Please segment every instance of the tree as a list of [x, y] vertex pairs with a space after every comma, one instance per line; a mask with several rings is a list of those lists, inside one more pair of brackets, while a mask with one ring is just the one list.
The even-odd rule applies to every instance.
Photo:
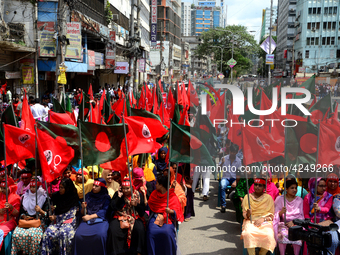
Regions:
[[234, 73], [236, 70], [236, 75], [233, 77], [236, 77], [252, 68], [253, 64], [249, 56], [254, 54], [259, 55], [261, 49], [252, 35], [247, 32], [247, 28], [245, 26], [237, 25], [231, 25], [224, 28], [219, 28], [219, 30], [211, 29], [207, 31], [202, 33], [200, 37], [201, 40], [194, 53], [196, 57], [210, 56], [213, 52], [214, 56], [214, 63], [216, 63], [218, 69], [220, 69], [221, 63], [221, 48], [210, 46], [218, 46], [223, 48], [222, 65], [222, 70], [224, 74], [227, 74], [226, 77], [230, 75], [230, 67], [226, 64], [232, 57], [232, 44], [231, 40], [235, 39], [234, 40], [233, 58], [237, 61], [237, 65], [233, 69]]

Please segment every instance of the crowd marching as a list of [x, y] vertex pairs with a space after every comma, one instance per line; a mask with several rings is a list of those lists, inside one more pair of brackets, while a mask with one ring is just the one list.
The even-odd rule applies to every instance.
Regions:
[[[230, 93], [215, 90], [210, 81], [204, 84], [178, 84], [166, 92], [160, 81], [151, 88], [145, 84], [140, 89], [139, 93], [120, 88], [113, 92], [104, 88], [94, 95], [91, 85], [87, 94], [79, 88], [73, 96], [73, 102], [63, 93], [59, 101], [47, 94], [41, 99], [27, 98], [26, 91], [21, 99], [16, 95], [12, 98], [7, 88], [8, 104], [1, 116], [2, 132], [0, 142], [1, 169], [0, 174], [0, 248], [7, 254], [156, 254], [173, 255], [178, 253], [177, 238], [179, 224], [194, 218], [194, 194], [201, 177], [203, 202], [208, 200], [211, 172], [208, 166], [219, 166], [224, 171], [214, 174], [220, 180], [219, 193], [220, 212], [225, 214], [227, 193], [235, 208], [235, 220], [242, 224], [241, 237], [249, 254], [256, 254], [256, 248], [260, 248], [259, 254], [264, 255], [277, 249], [278, 254], [307, 254], [307, 245], [301, 240], [293, 241], [288, 238], [288, 229], [296, 224], [292, 221], [308, 219], [323, 226], [328, 226], [334, 222], [340, 226], [340, 196], [338, 159], [340, 128], [337, 113], [337, 105], [333, 107], [330, 95], [314, 101], [309, 105], [310, 117], [304, 116], [292, 107], [288, 109], [288, 116], [275, 115], [279, 110], [272, 112], [271, 119], [292, 119], [299, 123], [296, 127], [283, 127], [275, 123], [255, 127], [262, 119], [249, 120], [249, 111], [241, 116], [232, 114], [233, 99]], [[265, 88], [253, 87], [253, 105], [261, 110], [270, 108], [272, 89], [281, 88], [279, 81]], [[328, 175], [306, 179], [298, 170], [327, 162]], [[287, 174], [262, 171], [264, 167], [289, 165], [288, 163], [299, 166]], [[207, 92], [207, 114], [202, 114], [198, 90], [198, 86]], [[335, 254], [340, 241], [337, 231], [330, 231], [332, 245], [326, 249]], [[315, 94], [315, 76], [300, 86]], [[230, 125], [232, 121], [238, 122], [247, 121], [252, 126]], [[214, 119], [227, 119], [226, 123], [214, 125]], [[244, 168], [246, 175], [239, 175]], [[261, 171], [253, 171], [252, 165]]]

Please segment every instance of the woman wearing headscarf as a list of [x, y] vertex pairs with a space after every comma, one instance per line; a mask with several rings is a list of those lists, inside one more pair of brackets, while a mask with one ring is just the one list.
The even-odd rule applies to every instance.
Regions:
[[339, 179], [337, 175], [333, 173], [332, 173], [328, 175], [326, 181], [327, 188], [327, 192], [332, 195], [335, 196], [338, 194], [340, 194]]
[[135, 188], [138, 192], [143, 195], [145, 207], [147, 204], [147, 191], [146, 182], [144, 177], [144, 173], [142, 168], [138, 168], [138, 167], [133, 169], [133, 184]]
[[[3, 240], [7, 235], [10, 231], [14, 230], [17, 224], [17, 217], [19, 216], [20, 206], [20, 196], [16, 194], [17, 188], [17, 187], [12, 179], [8, 179], [7, 183], [8, 191], [8, 202], [6, 202], [6, 184], [3, 180], [0, 184], [2, 195], [0, 202], [0, 251], [1, 249], [3, 244]], [[8, 219], [7, 217], [8, 214]]]
[[[275, 236], [275, 238], [279, 244], [280, 255], [285, 255], [286, 245], [289, 244], [293, 244], [294, 254], [299, 255], [302, 244], [302, 241], [290, 241], [288, 238], [288, 229], [294, 225], [293, 220], [296, 219], [304, 220], [303, 209], [303, 199], [297, 195], [297, 183], [295, 178], [286, 181], [287, 194], [282, 195], [276, 198], [275, 203], [275, 211], [273, 224]], [[286, 207], [284, 207], [284, 199], [286, 199]], [[285, 225], [284, 218], [286, 214], [286, 223]]]
[[17, 185], [17, 193], [20, 197], [21, 196], [28, 190], [29, 190], [30, 180], [31, 182], [32, 175], [31, 171], [27, 169], [23, 169], [23, 170], [20, 177], [21, 179], [21, 180]]
[[86, 207], [86, 212], [87, 214], [82, 217], [82, 221], [79, 226], [76, 232], [74, 240], [74, 254], [83, 254], [94, 255], [99, 254], [106, 255], [106, 247], [107, 233], [109, 225], [106, 215], [111, 199], [108, 193], [106, 186], [106, 182], [103, 178], [99, 178], [94, 181], [92, 191], [88, 193], [85, 197], [85, 202], [82, 203], [82, 208], [81, 213], [84, 215], [84, 210]]
[[[314, 210], [316, 210], [316, 224], [332, 218], [330, 210], [332, 206], [333, 198], [331, 194], [326, 191], [327, 187], [326, 184], [326, 180], [323, 178], [317, 178], [317, 189], [315, 192], [315, 178], [311, 178], [308, 183], [309, 192], [304, 199], [303, 207], [304, 213], [304, 217], [311, 219], [312, 222], [314, 222]], [[315, 195], [316, 197], [316, 204], [315, 201]]]
[[114, 182], [113, 176], [113, 172], [112, 170], [108, 170], [104, 169], [102, 173], [102, 178], [105, 179], [106, 183], [107, 190], [110, 197], [111, 198], [113, 197], [114, 193], [118, 191], [119, 187], [119, 183], [115, 181]]
[[259, 254], [260, 255], [265, 255], [268, 251], [273, 252], [276, 246], [276, 242], [274, 236], [274, 232], [272, 223], [274, 216], [274, 202], [269, 194], [265, 194], [265, 189], [266, 183], [265, 179], [261, 178], [257, 178], [254, 182], [255, 189], [253, 193], [249, 194], [249, 201], [247, 196], [245, 196], [242, 203], [244, 221], [243, 222], [241, 237], [244, 241], [244, 246], [248, 251], [248, 255], [255, 255], [255, 248], [257, 247], [261, 248]]
[[[279, 191], [275, 184], [271, 181], [272, 176], [271, 172], [267, 172], [269, 173], [269, 175], [267, 179], [267, 185], [265, 187], [265, 192], [273, 198], [273, 200], [274, 202], [276, 198], [279, 194]], [[252, 184], [249, 190], [249, 193], [253, 193], [254, 191], [254, 184]], [[266, 172], [262, 172], [262, 178], [265, 179], [266, 179]]]
[[59, 191], [53, 194], [51, 199], [54, 206], [55, 207], [54, 212], [56, 214], [49, 217], [53, 224], [50, 225], [45, 232], [42, 239], [42, 248], [41, 255], [55, 254], [66, 255], [70, 254], [72, 247], [72, 239], [74, 238], [76, 225], [76, 217], [77, 207], [79, 199], [77, 193], [77, 191], [71, 179], [65, 178], [60, 182]]
[[[110, 224], [108, 234], [107, 247], [109, 255], [114, 255], [123, 253], [142, 254], [145, 249], [145, 235], [144, 220], [143, 216], [145, 212], [145, 205], [143, 197], [133, 186], [133, 191], [130, 188], [130, 181], [128, 177], [125, 177], [122, 183], [120, 190], [114, 194], [110, 204], [110, 208], [113, 212], [113, 219]], [[131, 194], [132, 194], [133, 193], [133, 200]]]
[[150, 195], [153, 190], [155, 190], [157, 172], [156, 167], [154, 163], [152, 163], [152, 159], [150, 154], [138, 154], [140, 155], [136, 155], [133, 159], [133, 168], [138, 168], [136, 167], [142, 168], [144, 173], [144, 177], [146, 181], [147, 192], [148, 196]]
[[[175, 255], [177, 251], [176, 236], [176, 228], [175, 226], [177, 221], [183, 222], [184, 218], [180, 202], [174, 191], [172, 188], [168, 190], [167, 186], [168, 180], [167, 176], [161, 176], [157, 178], [156, 190], [152, 192], [148, 202], [151, 211], [150, 215], [150, 219], [147, 228], [147, 247], [148, 255], [156, 255], [160, 254], [165, 255]], [[167, 208], [167, 194], [169, 191], [169, 205]], [[167, 216], [168, 218], [168, 224], [167, 221]]]
[[158, 176], [162, 175], [164, 170], [167, 166], [168, 165], [165, 161], [166, 155], [168, 151], [169, 150], [165, 147], [163, 147], [158, 150], [158, 158], [155, 162], [155, 164], [157, 172], [157, 176]]
[[[27, 220], [36, 218], [36, 214], [38, 211], [41, 222], [40, 227], [22, 228], [18, 226], [16, 227], [12, 237], [12, 250], [11, 254], [14, 255], [21, 251], [25, 254], [40, 254], [41, 250], [41, 246], [40, 244], [43, 234], [44, 228], [48, 218], [47, 215], [47, 210], [48, 204], [46, 203], [47, 199], [46, 191], [41, 187], [41, 183], [37, 181], [38, 187], [36, 190], [36, 184], [33, 178], [30, 183], [30, 187], [21, 198], [20, 218]], [[36, 203], [36, 191], [37, 193], [37, 206]]]
[[[76, 187], [79, 199], [83, 199], [83, 192], [82, 175], [82, 171], [81, 169], [77, 172], [76, 179], [74, 182], [74, 186]], [[84, 183], [85, 195], [91, 191], [92, 189], [93, 184], [94, 180], [93, 179], [89, 179], [89, 176], [87, 170], [83, 169], [84, 175]]]
[[[177, 182], [175, 179], [175, 172], [173, 168], [174, 167], [170, 167], [170, 187], [174, 189], [174, 192], [178, 198], [180, 202], [182, 210], [183, 213], [187, 202], [187, 199], [184, 191], [181, 185], [180, 184], [181, 176], [179, 173], [177, 177]], [[164, 172], [164, 175], [167, 176], [167, 172], [168, 168], [166, 168]]]

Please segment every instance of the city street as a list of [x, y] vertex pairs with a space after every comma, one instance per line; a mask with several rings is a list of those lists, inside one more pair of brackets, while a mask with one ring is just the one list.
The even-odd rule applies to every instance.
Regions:
[[196, 191], [194, 201], [195, 205], [195, 212], [196, 216], [191, 218], [190, 222], [185, 222], [180, 225], [178, 242], [181, 254], [184, 255], [195, 255], [212, 254], [216, 255], [235, 254], [242, 254], [243, 247], [243, 243], [240, 239], [241, 228], [240, 224], [236, 222], [234, 207], [231, 201], [227, 198], [227, 204], [226, 213], [220, 213], [220, 207], [217, 207], [218, 181], [212, 178], [210, 182], [210, 197], [208, 201], [204, 201]]

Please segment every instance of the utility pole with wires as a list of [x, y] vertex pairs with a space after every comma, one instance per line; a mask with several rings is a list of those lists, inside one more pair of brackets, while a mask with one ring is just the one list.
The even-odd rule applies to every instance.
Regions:
[[[273, 0], [271, 0], [270, 15], [270, 24], [269, 31], [270, 29], [269, 34], [269, 54], [271, 54], [271, 49], [272, 33], [272, 19], [273, 13], [272, 15], [273, 9]], [[268, 79], [268, 87], [271, 83], [271, 69], [269, 64]]]
[[[66, 39], [66, 6], [64, 0], [58, 0], [58, 6], [57, 17], [58, 21], [57, 28], [59, 48], [57, 44], [57, 48], [56, 69], [56, 75], [55, 86], [54, 91], [56, 96], [59, 92], [60, 96], [61, 94], [59, 90], [58, 81], [59, 68], [61, 64], [64, 64], [65, 60], [65, 54], [64, 54], [66, 49], [65, 46], [67, 40]], [[65, 93], [65, 85], [62, 86], [63, 93]]]

